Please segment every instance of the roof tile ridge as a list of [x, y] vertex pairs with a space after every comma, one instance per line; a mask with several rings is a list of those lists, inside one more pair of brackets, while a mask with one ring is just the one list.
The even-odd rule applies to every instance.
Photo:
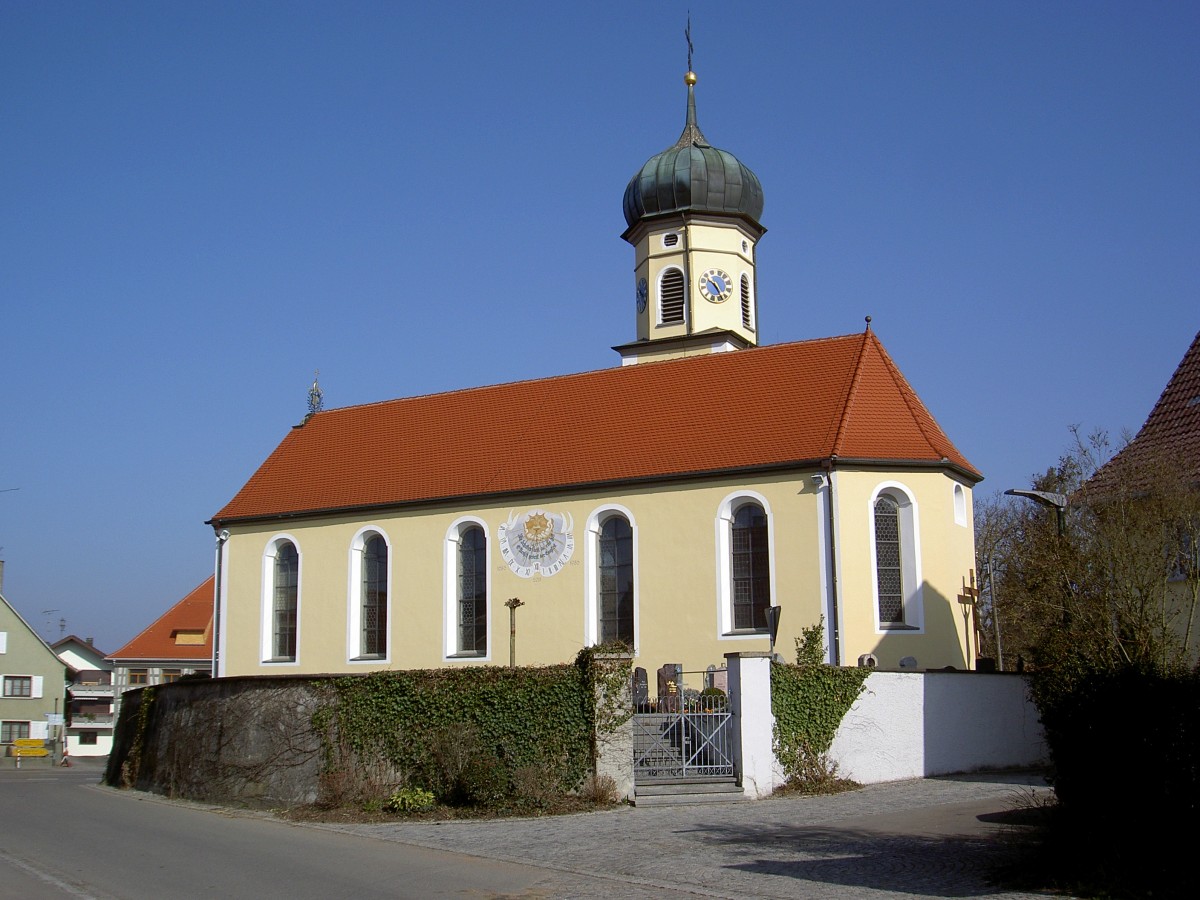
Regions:
[[[948, 437], [944, 435], [932, 415], [892, 359], [876, 336], [872, 333], [874, 345], [903, 400], [919, 431], [931, 449], [942, 458], [948, 458], [947, 447], [942, 446], [936, 438], [940, 436], [950, 443]], [[937, 431], [932, 436], [926, 426], [926, 420], [933, 423]]]
[[855, 335], [847, 335], [858, 337], [862, 340], [854, 365], [850, 381], [843, 398], [841, 412], [836, 423], [834, 436], [830, 449], [830, 456], [839, 456], [842, 444], [847, 430], [851, 407], [856, 396], [864, 365], [867, 341], [871, 333], [869, 331]]
[[1156, 401], [1134, 440], [1151, 426], [1162, 427], [1156, 420], [1168, 415], [1170, 403], [1176, 400], [1176, 396], [1192, 377], [1200, 376], [1200, 331], [1198, 331]]

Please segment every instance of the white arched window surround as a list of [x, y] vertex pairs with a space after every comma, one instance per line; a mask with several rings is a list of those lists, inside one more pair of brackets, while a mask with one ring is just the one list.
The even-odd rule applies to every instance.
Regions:
[[775, 536], [774, 531], [775, 520], [766, 498], [757, 492], [744, 490], [729, 494], [719, 505], [715, 523], [716, 536], [717, 602], [717, 636], [719, 640], [761, 639], [766, 631], [734, 632], [733, 587], [732, 533], [735, 514], [740, 507], [749, 502], [758, 504], [766, 515], [768, 540], [771, 605], [777, 605]]
[[[299, 664], [299, 649], [301, 645], [303, 588], [303, 554], [300, 543], [291, 533], [280, 533], [271, 537], [265, 546], [262, 562], [260, 640], [261, 659], [264, 665], [282, 666]], [[290, 659], [276, 659], [273, 652], [274, 624], [275, 563], [279, 548], [286, 543], [290, 543], [295, 547], [297, 555], [296, 628], [296, 655]]]
[[633, 555], [634, 609], [633, 615], [634, 641], [633, 651], [636, 656], [639, 634], [638, 545], [638, 526], [630, 510], [619, 504], [610, 504], [601, 507], [592, 512], [586, 523], [584, 555], [585, 575], [585, 629], [584, 640], [585, 646], [594, 646], [600, 641], [599, 578], [599, 566], [600, 552], [599, 543], [601, 528], [610, 517], [621, 516], [627, 520], [632, 531]]
[[[494, 616], [492, 611], [491, 580], [493, 541], [487, 525], [482, 519], [472, 516], [465, 516], [457, 519], [448, 527], [444, 544], [443, 590], [444, 594], [443, 619], [443, 659], [450, 661], [457, 660], [488, 661], [492, 658], [493, 641], [492, 636]], [[485, 537], [486, 555], [486, 570], [488, 574], [486, 654], [460, 654], [458, 644], [458, 573], [457, 568], [459, 547], [463, 533], [472, 526], [481, 528]]]
[[[367, 525], [355, 533], [350, 545], [348, 566], [347, 663], [377, 663], [390, 661], [392, 645], [390, 638], [393, 620], [392, 615], [394, 574], [392, 545], [386, 531], [377, 525]], [[386, 621], [385, 652], [382, 656], [363, 657], [362, 651], [362, 577], [363, 557], [367, 540], [375, 536], [381, 537], [387, 549]]]
[[967, 511], [967, 501], [965, 488], [961, 484], [955, 483], [953, 487], [953, 503], [954, 515], [956, 524], [966, 527], [969, 523]]
[[[654, 298], [656, 302], [656, 321], [658, 325], [672, 325], [687, 324], [689, 317], [689, 303], [690, 287], [686, 273], [683, 268], [677, 265], [671, 265], [665, 267], [658, 273]], [[682, 317], [677, 321], [664, 322], [663, 307], [663, 280], [671, 272], [678, 273], [681, 284], [682, 296]]]
[[[912, 491], [904, 484], [893, 480], [878, 484], [871, 495], [868, 507], [871, 577], [874, 616], [877, 632], [901, 630], [908, 632], [923, 632], [923, 588], [918, 507]], [[896, 502], [898, 509], [898, 522], [900, 534], [902, 587], [903, 624], [880, 622], [880, 616], [876, 541], [874, 519], [875, 504], [881, 495], [887, 495]]]

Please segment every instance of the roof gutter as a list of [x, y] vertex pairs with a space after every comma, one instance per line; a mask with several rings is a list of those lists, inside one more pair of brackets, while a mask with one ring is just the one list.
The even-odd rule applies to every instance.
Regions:
[[[544, 496], [654, 483], [705, 480], [748, 474], [762, 474], [800, 469], [823, 468], [831, 457], [816, 457], [750, 466], [713, 470], [701, 470], [589, 482], [580, 482], [518, 488], [512, 490], [397, 500], [386, 502], [272, 512], [242, 516], [215, 517], [205, 522], [216, 530], [232, 525], [297, 519], [336, 515], [365, 513], [402, 508], [421, 508], [507, 498]], [[870, 468], [911, 468], [951, 470], [973, 484], [982, 480], [982, 476], [950, 461], [912, 460], [848, 459], [832, 456], [840, 465]]]

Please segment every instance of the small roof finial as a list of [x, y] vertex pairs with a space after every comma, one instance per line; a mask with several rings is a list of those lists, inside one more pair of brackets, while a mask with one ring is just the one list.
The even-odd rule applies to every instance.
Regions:
[[871, 331], [871, 324], [872, 318], [869, 314], [865, 317], [866, 327], [866, 331], [869, 332]]
[[314, 371], [314, 380], [308, 392], [308, 414], [311, 415], [323, 410], [323, 393], [318, 383], [319, 373], [319, 369]]

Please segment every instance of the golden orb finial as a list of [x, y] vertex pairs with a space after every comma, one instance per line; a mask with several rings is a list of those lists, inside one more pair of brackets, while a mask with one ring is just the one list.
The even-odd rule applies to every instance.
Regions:
[[685, 75], [685, 83], [690, 86], [693, 86], [697, 83], [698, 79], [697, 75], [692, 71], [688, 71]]

